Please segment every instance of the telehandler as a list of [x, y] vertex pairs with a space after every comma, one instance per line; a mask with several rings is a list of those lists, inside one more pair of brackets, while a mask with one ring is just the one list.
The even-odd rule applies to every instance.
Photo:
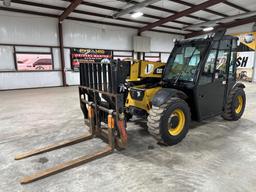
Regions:
[[220, 115], [226, 120], [234, 121], [239, 119], [242, 115], [244, 111], [246, 100], [244, 90], [245, 86], [241, 83], [236, 83], [236, 59], [237, 37], [225, 36], [225, 30], [220, 30], [210, 37], [204, 39], [200, 39], [177, 41], [164, 69], [163, 73], [162, 80], [157, 83], [140, 85], [131, 87], [126, 100], [126, 108], [130, 111], [137, 111], [136, 114], [140, 114], [144, 113], [148, 114], [147, 123], [149, 133], [155, 137], [160, 142], [169, 145], [174, 145], [180, 142], [186, 135], [189, 129], [191, 120], [200, 121], [215, 116]]
[[21, 181], [22, 184], [29, 183], [96, 159], [111, 153], [116, 149], [121, 149], [126, 147], [127, 141], [126, 122], [133, 114], [138, 115], [147, 116], [147, 124], [149, 133], [155, 137], [158, 141], [167, 145], [174, 145], [180, 142], [186, 135], [189, 129], [191, 120], [200, 121], [214, 116], [221, 115], [225, 120], [234, 121], [239, 119], [242, 115], [245, 109], [246, 99], [244, 90], [245, 86], [241, 83], [236, 83], [236, 58], [237, 38], [230, 36], [225, 36], [225, 31], [221, 30], [206, 38], [177, 41], [169, 58], [166, 64], [141, 61], [131, 64], [125, 61], [113, 61], [109, 63], [85, 63], [80, 65], [80, 82], [79, 91], [80, 105], [84, 116], [85, 124], [89, 126], [90, 130], [88, 135], [84, 135], [17, 155], [15, 159], [21, 159], [67, 146], [98, 137], [109, 143], [106, 147], [93, 154], [85, 155], [80, 157], [57, 165], [48, 169], [40, 171], [32, 175], [24, 177]]

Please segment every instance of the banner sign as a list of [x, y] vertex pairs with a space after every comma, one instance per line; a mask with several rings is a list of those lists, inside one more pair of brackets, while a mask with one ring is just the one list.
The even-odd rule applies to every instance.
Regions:
[[52, 54], [48, 53], [43, 54], [31, 53], [17, 53], [15, 54], [16, 58], [16, 62], [17, 70], [20, 71], [46, 70], [51, 70], [53, 69], [53, 65]]
[[113, 55], [111, 50], [95, 49], [91, 49], [75, 48], [71, 48], [71, 65], [73, 70], [79, 70], [79, 68], [80, 64], [85, 63], [90, 63], [101, 62], [108, 63], [112, 59]]
[[245, 33], [237, 34], [232, 35], [235, 36], [239, 38], [239, 41], [240, 43], [238, 47], [237, 60], [236, 59], [237, 71], [237, 78], [241, 80], [250, 81], [252, 81], [253, 75], [253, 71], [255, 59], [256, 39], [256, 32], [249, 32]]
[[238, 52], [237, 54], [237, 58], [236, 62], [237, 68], [253, 68], [253, 66], [255, 55], [254, 51], [248, 51], [244, 52]]

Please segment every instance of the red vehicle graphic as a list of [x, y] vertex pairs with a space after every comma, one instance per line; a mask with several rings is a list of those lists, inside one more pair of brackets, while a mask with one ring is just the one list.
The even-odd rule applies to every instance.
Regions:
[[52, 70], [52, 55], [50, 54], [22, 54], [18, 53], [16, 54], [17, 66], [18, 70], [24, 71], [29, 70]]

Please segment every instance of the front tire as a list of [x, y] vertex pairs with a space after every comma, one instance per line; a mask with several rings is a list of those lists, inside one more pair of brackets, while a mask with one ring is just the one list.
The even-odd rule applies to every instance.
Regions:
[[190, 124], [191, 117], [190, 113], [190, 109], [187, 103], [183, 100], [179, 98], [175, 97], [173, 97], [164, 104], [159, 107], [152, 106], [152, 108], [149, 113], [148, 119], [148, 123], [147, 123], [150, 134], [154, 136], [159, 142], [162, 142], [168, 145], [174, 145], [178, 143], [185, 137], [188, 132]]
[[223, 119], [231, 121], [236, 121], [240, 119], [244, 112], [245, 107], [246, 103], [246, 98], [245, 93], [243, 89], [238, 87], [235, 87], [230, 93], [227, 99], [226, 105], [225, 106], [224, 111], [222, 115]]

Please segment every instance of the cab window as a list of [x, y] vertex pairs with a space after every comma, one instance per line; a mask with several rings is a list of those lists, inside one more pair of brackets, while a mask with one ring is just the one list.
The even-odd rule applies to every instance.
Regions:
[[228, 58], [229, 50], [219, 50], [218, 55], [216, 61], [216, 74], [215, 78], [219, 78], [218, 79], [222, 78], [222, 79], [226, 77], [227, 71], [227, 62]]
[[236, 64], [236, 59], [237, 55], [236, 52], [231, 52], [231, 55], [229, 67], [229, 73], [228, 77], [231, 78], [235, 78], [235, 74]]
[[199, 84], [202, 85], [207, 84], [212, 82], [213, 78], [215, 62], [216, 58], [217, 50], [211, 50], [208, 55], [203, 71], [199, 81]]
[[164, 79], [177, 81], [188, 81], [193, 82], [194, 80], [195, 75], [197, 71], [198, 66], [206, 48], [206, 44], [201, 44], [199, 45], [183, 45], [179, 47], [178, 46], [174, 52], [173, 57], [174, 58], [169, 60], [167, 65], [168, 67], [166, 70], [166, 75], [165, 73]]

